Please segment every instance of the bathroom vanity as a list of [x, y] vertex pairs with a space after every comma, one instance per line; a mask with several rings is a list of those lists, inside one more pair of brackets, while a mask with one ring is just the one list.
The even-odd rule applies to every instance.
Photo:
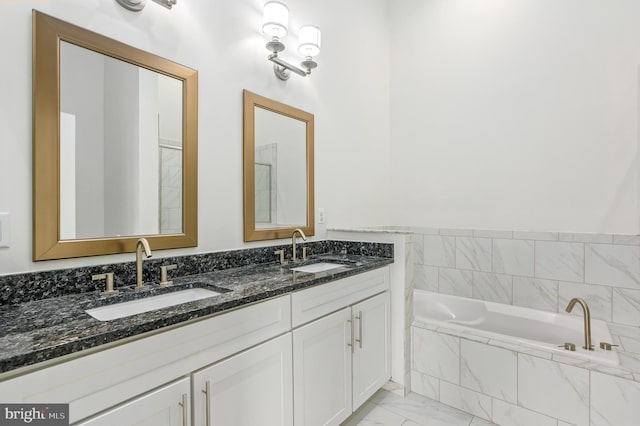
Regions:
[[[136, 252], [136, 288], [130, 287], [133, 267], [124, 263], [0, 278], [0, 401], [16, 403], [68, 403], [71, 425], [225, 425], [339, 425], [391, 377], [390, 312], [390, 267], [393, 262], [393, 246], [379, 248], [383, 255], [370, 254], [371, 243], [354, 244], [326, 241], [305, 244], [301, 257], [312, 256], [308, 261], [296, 262], [296, 235], [314, 235], [314, 114], [244, 91], [244, 193], [245, 241], [292, 238], [292, 251], [285, 247], [263, 247], [232, 252], [152, 259], [142, 266], [141, 243], [148, 258], [154, 249], [197, 247], [198, 71], [35, 10], [33, 14], [33, 142], [33, 261]], [[120, 206], [134, 206], [141, 216], [128, 223], [131, 214]], [[77, 196], [85, 184], [92, 189], [90, 200]], [[100, 101], [117, 106], [117, 113], [105, 113]], [[166, 287], [168, 268], [180, 277]], [[256, 169], [267, 183], [256, 189]], [[93, 154], [78, 158], [76, 144]], [[104, 173], [80, 167], [85, 164], [97, 164]], [[141, 190], [130, 191], [130, 181], [141, 182]], [[107, 280], [103, 289], [89, 278]], [[121, 128], [137, 130], [129, 135], [116, 132]], [[295, 262], [284, 265], [285, 250]], [[160, 284], [143, 285], [156, 279], [160, 269]], [[101, 76], [86, 83], [78, 77]], [[134, 177], [120, 180], [123, 169]], [[275, 262], [274, 251], [281, 253], [280, 264]], [[282, 206], [271, 201], [286, 199]], [[105, 158], [92, 156], [105, 151]]]
[[[342, 264], [332, 269], [314, 273], [295, 271], [289, 267], [271, 264], [254, 265], [175, 279], [177, 286], [188, 280], [225, 290], [219, 296], [109, 321], [99, 321], [86, 314], [83, 308], [95, 305], [97, 294], [73, 295], [3, 308], [1, 314], [9, 329], [2, 338], [4, 350], [13, 342], [12, 350], [3, 351], [0, 380], [0, 401], [70, 403], [70, 424], [95, 425], [131, 424], [166, 425], [285, 425], [340, 424], [390, 378], [390, 324], [389, 265], [393, 259], [364, 256], [342, 256]], [[39, 308], [46, 310], [48, 302], [53, 302], [47, 326], [40, 328], [20, 322]]]

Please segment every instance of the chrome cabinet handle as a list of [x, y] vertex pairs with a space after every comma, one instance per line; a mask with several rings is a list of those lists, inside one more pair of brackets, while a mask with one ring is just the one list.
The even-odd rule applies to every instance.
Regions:
[[183, 426], [188, 426], [188, 411], [187, 394], [183, 394], [182, 396], [182, 400], [179, 404], [182, 408], [182, 422]]
[[359, 311], [357, 316], [355, 317], [358, 321], [359, 339], [354, 340], [359, 343], [359, 346], [360, 350], [363, 346], [362, 339], [363, 330], [362, 319], [362, 311]]
[[349, 319], [349, 320], [346, 321], [350, 324], [350, 343], [347, 343], [347, 346], [351, 347], [351, 351], [353, 354], [354, 350], [354, 328], [353, 321]]
[[211, 410], [210, 402], [211, 388], [211, 384], [209, 380], [207, 380], [205, 384], [205, 389], [202, 390], [205, 396], [205, 404], [206, 422], [206, 426], [210, 426], [211, 424]]

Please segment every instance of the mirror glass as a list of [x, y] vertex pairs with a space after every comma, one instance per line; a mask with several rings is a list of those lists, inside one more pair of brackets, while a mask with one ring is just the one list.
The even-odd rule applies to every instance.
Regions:
[[256, 106], [254, 110], [255, 122], [254, 132], [255, 138], [255, 200], [256, 228], [261, 229], [305, 226], [307, 214], [306, 195], [307, 188], [306, 175], [306, 122]]
[[182, 233], [182, 99], [183, 81], [102, 54], [67, 42], [61, 41], [60, 49], [60, 238], [64, 240], [157, 234]]
[[197, 247], [197, 71], [41, 13], [34, 10], [33, 135], [33, 259], [41, 260], [132, 252], [139, 237], [145, 236], [153, 249]]
[[313, 203], [313, 115], [267, 98], [245, 91], [244, 96], [244, 133], [245, 225], [245, 241], [261, 240], [290, 237], [294, 228], [301, 228], [306, 235], [314, 235]]

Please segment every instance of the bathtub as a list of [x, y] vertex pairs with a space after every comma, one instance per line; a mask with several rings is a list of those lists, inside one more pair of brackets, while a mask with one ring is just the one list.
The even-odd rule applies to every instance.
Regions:
[[[599, 342], [612, 342], [612, 337], [606, 323], [600, 320], [591, 319], [591, 332], [594, 351], [583, 350], [584, 343], [583, 318], [563, 313], [556, 313], [436, 293], [415, 289], [414, 294], [414, 324], [425, 324], [516, 344], [612, 367], [619, 366], [620, 362], [616, 351], [606, 351], [599, 348]], [[566, 342], [575, 343], [576, 351], [569, 351], [561, 347]], [[581, 311], [580, 307], [576, 307], [577, 311]]]

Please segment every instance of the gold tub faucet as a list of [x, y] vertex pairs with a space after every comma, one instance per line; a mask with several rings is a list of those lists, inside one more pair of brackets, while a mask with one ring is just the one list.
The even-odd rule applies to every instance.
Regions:
[[589, 308], [587, 304], [583, 299], [579, 298], [572, 298], [566, 308], [566, 312], [570, 313], [576, 304], [580, 304], [583, 310], [584, 325], [585, 343], [584, 349], [590, 350], [594, 350], [591, 344], [591, 336], [590, 313]]

